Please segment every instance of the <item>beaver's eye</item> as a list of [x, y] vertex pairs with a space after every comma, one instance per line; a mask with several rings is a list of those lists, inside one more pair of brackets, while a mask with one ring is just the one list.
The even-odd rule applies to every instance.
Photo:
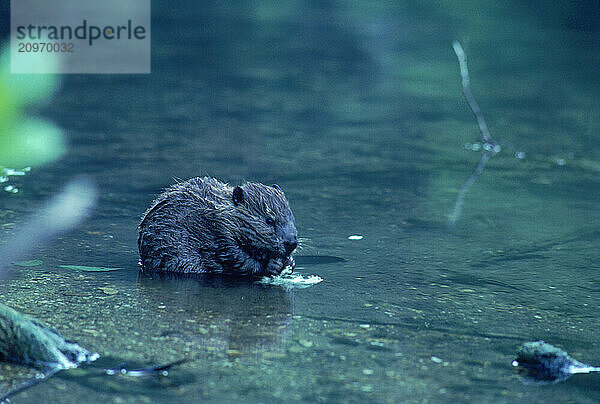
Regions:
[[266, 224], [269, 225], [274, 225], [274, 220], [272, 218], [268, 217], [266, 219]]

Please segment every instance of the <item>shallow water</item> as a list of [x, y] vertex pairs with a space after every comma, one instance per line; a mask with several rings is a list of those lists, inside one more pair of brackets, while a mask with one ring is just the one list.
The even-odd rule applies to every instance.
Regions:
[[[13, 402], [230, 402], [238, 400], [253, 402], [548, 402], [597, 402], [600, 396], [600, 376], [582, 374], [558, 385], [524, 385], [510, 364], [520, 343], [543, 338], [585, 362], [600, 364], [599, 328], [600, 196], [600, 78], [600, 4], [591, 1], [573, 5], [525, 5], [521, 2], [461, 2], [461, 6], [422, 1], [421, 5], [361, 6], [347, 2], [282, 2], [275, 9], [266, 2], [210, 3], [153, 4], [153, 73], [148, 76], [66, 76], [61, 89], [42, 113], [66, 129], [70, 151], [62, 160], [11, 180], [21, 192], [1, 194], [0, 232], [8, 238], [21, 220], [76, 173], [93, 175], [102, 194], [92, 219], [29, 258], [43, 261], [41, 266], [19, 268], [20, 277], [0, 286], [2, 302], [54, 325], [65, 337], [101, 354], [108, 368], [123, 362], [145, 366], [187, 358], [191, 361], [172, 369], [168, 378], [97, 377], [89, 369], [67, 371], [14, 397]], [[135, 239], [138, 220], [154, 196], [176, 179], [208, 174], [233, 183], [248, 180], [280, 184], [291, 203], [303, 245], [298, 254], [298, 274], [323, 277], [323, 282], [301, 290], [225, 280], [161, 279], [139, 275]], [[448, 224], [458, 191], [482, 155], [463, 146], [480, 140], [476, 123], [462, 95], [458, 66], [451, 44], [458, 38], [467, 52], [474, 94], [502, 151], [492, 158], [465, 198], [462, 214], [454, 226]], [[113, 272], [77, 272], [58, 265], [84, 265], [123, 268]], [[0, 373], [9, 379], [27, 372], [5, 364]]]

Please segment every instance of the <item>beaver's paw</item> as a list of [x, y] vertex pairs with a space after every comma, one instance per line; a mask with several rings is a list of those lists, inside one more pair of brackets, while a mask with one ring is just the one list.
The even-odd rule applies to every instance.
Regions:
[[295, 261], [293, 257], [291, 255], [284, 260], [283, 270], [284, 270], [289, 273], [291, 273], [294, 271], [295, 267]]
[[282, 271], [284, 267], [282, 260], [277, 258], [273, 258], [268, 261], [268, 262], [265, 268], [264, 275], [267, 276], [275, 276], [279, 275]]

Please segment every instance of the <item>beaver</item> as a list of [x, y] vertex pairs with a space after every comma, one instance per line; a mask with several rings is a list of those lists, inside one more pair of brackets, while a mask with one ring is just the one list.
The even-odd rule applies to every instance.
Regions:
[[246, 182], [240, 186], [234, 187], [210, 177], [196, 177], [172, 186], [156, 198], [145, 213], [139, 226], [138, 247], [141, 259], [142, 270], [151, 270], [187, 273], [227, 274], [253, 276], [271, 276], [280, 274], [284, 268], [294, 269], [296, 263], [291, 255], [298, 244], [295, 220], [286, 197], [278, 185], [269, 186], [259, 183]]

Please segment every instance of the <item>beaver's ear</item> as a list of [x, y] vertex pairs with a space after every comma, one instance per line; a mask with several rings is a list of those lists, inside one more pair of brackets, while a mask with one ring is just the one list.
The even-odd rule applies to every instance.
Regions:
[[240, 186], [236, 186], [233, 191], [233, 195], [232, 197], [234, 205], [236, 206], [244, 202], [245, 198], [245, 192]]
[[279, 187], [279, 185], [278, 184], [272, 184], [272, 187], [282, 192], [284, 191]]

